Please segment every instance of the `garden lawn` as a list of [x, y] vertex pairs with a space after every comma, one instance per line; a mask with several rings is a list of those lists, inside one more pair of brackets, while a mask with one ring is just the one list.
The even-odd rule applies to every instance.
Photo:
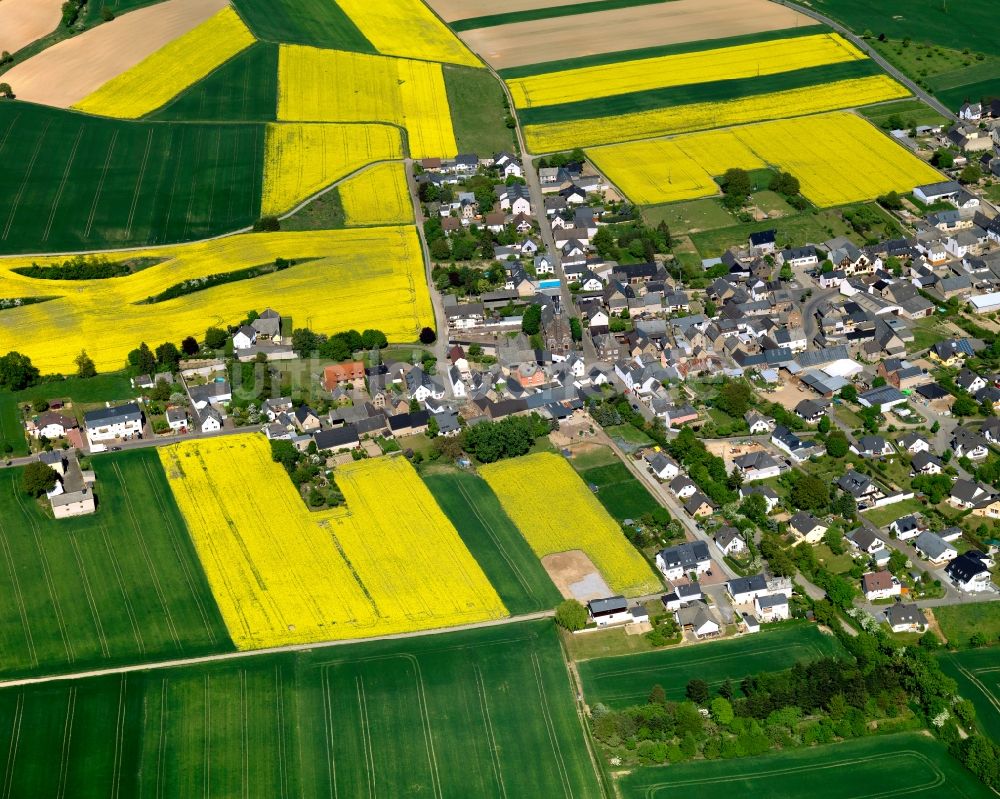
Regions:
[[0, 448], [10, 447], [11, 455], [28, 455], [28, 447], [19, 409], [19, 405], [14, 395], [8, 392], [2, 392], [0, 396]]
[[69, 111], [21, 103], [0, 103], [0, 184], [9, 189], [0, 196], [0, 253], [53, 252], [176, 242], [202, 238], [248, 226], [260, 213], [264, 134], [262, 126], [131, 122], [86, 116]]
[[445, 86], [458, 152], [465, 153], [475, 153], [481, 157], [492, 156], [499, 152], [511, 150], [514, 141], [512, 132], [505, 124], [504, 94], [501, 85], [487, 70], [445, 64], [443, 71]]
[[942, 125], [947, 123], [946, 118], [919, 100], [913, 99], [883, 103], [858, 109], [862, 115], [881, 127], [890, 117], [897, 115], [901, 118], [906, 126], [931, 125]]
[[906, 500], [880, 508], [864, 511], [864, 516], [870, 522], [878, 527], [882, 527], [903, 516], [924, 510], [924, 504], [919, 500], [915, 498]]
[[272, 121], [276, 119], [278, 46], [272, 43], [258, 42], [228, 61], [213, 72], [181, 93], [172, 101], [151, 115], [150, 119], [165, 121], [205, 121], [226, 122], [249, 121]]
[[97, 513], [61, 521], [50, 518], [37, 502], [21, 493], [19, 468], [0, 472], [0, 675], [32, 675], [84, 670], [140, 661], [192, 656], [233, 649], [226, 630], [154, 451], [135, 451], [95, 457]]
[[439, 505], [455, 526], [465, 544], [481, 566], [507, 608], [514, 615], [532, 612], [553, 607], [561, 601], [561, 596], [518, 530], [502, 508], [489, 486], [476, 475], [459, 472], [422, 475], [423, 479]]
[[720, 201], [714, 198], [699, 199], [668, 204], [647, 206], [643, 210], [643, 217], [647, 224], [656, 227], [661, 221], [666, 223], [672, 232], [693, 232], [730, 227], [737, 221], [730, 213], [723, 208]]
[[643, 446], [651, 445], [653, 441], [647, 434], [628, 423], [606, 427], [605, 431], [610, 437], [620, 439], [628, 443]]
[[995, 795], [951, 756], [943, 744], [922, 732], [907, 732], [890, 735], [875, 736], [823, 746], [774, 753], [758, 757], [642, 768], [635, 770], [620, 781], [621, 795], [627, 799], [666, 799], [694, 791], [700, 799], [730, 799], [737, 789], [741, 794], [766, 799], [797, 799], [807, 796], [811, 799], [873, 799], [890, 796], [928, 797], [952, 796], [973, 799]]
[[951, 605], [936, 608], [934, 612], [944, 634], [952, 645], [961, 648], [968, 646], [971, 636], [977, 632], [982, 632], [990, 643], [996, 643], [1000, 637], [1000, 602], [985, 602]]
[[543, 621], [401, 641], [252, 657], [233, 662], [133, 673], [0, 691], [0, 748], [9, 753], [0, 772], [11, 797], [241, 797], [259, 799], [382, 796], [512, 797], [555, 796], [595, 799], [603, 796], [592, 765], [552, 623]]
[[777, 230], [778, 245], [783, 246], [802, 241], [826, 241], [832, 236], [845, 236], [851, 239], [860, 241], [838, 211], [834, 209], [813, 210], [794, 215], [773, 220], [742, 224], [694, 233], [691, 238], [700, 255], [704, 258], [720, 256], [728, 247], [739, 244], [748, 239], [750, 233], [771, 229]]
[[339, 5], [331, 0], [235, 0], [234, 5], [237, 11], [257, 38], [265, 41], [309, 45], [319, 47], [370, 53], [378, 52]]
[[597, 486], [596, 496], [613, 517], [620, 522], [626, 519], [635, 519], [660, 507], [656, 501], [641, 482], [631, 473], [625, 464], [617, 462], [610, 464], [581, 471], [580, 475], [588, 484]]
[[976, 709], [977, 723], [985, 735], [995, 741], [1000, 740], [1000, 647], [993, 647], [965, 651], [957, 653], [942, 651], [939, 660], [942, 670], [958, 682], [960, 696], [972, 701]]
[[816, 626], [803, 622], [792, 622], [765, 627], [756, 635], [628, 656], [581, 661], [578, 668], [586, 700], [590, 707], [599, 702], [616, 709], [645, 702], [654, 685], [659, 684], [665, 689], [669, 700], [683, 700], [687, 681], [696, 678], [705, 680], [713, 691], [729, 679], [738, 684], [745, 676], [763, 671], [775, 671], [789, 668], [796, 660], [806, 660], [842, 652], [835, 638], [819, 631]]

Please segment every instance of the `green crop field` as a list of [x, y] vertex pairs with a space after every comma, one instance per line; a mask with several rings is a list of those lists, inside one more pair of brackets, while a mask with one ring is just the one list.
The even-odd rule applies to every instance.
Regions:
[[719, 102], [761, 94], [813, 86], [820, 92], [824, 83], [879, 74], [880, 68], [871, 60], [860, 60], [794, 70], [765, 76], [675, 86], [603, 97], [575, 102], [519, 109], [518, 115], [522, 124], [527, 125], [572, 121], [639, 112], [693, 103]]
[[[731, 37], [713, 38], [628, 50], [621, 50], [550, 61], [545, 61], [499, 70], [498, 74], [505, 79], [509, 79], [566, 70], [598, 66], [620, 62], [744, 45], [766, 41], [772, 41], [829, 32], [829, 27], [818, 24], [791, 28], [767, 31]], [[540, 57], [544, 57], [546, 53], [539, 53]]]
[[762, 627], [760, 634], [677, 649], [660, 650], [634, 655], [590, 660], [579, 663], [579, 671], [587, 701], [591, 705], [600, 702], [614, 708], [644, 703], [654, 685], [661, 684], [670, 699], [683, 699], [687, 682], [694, 678], [704, 679], [713, 690], [729, 679], [737, 683], [748, 675], [764, 671], [774, 671], [789, 668], [793, 662], [842, 652], [835, 637], [823, 633], [813, 625], [804, 622]]
[[551, 621], [542, 621], [417, 639], [332, 647], [299, 654], [259, 655], [226, 662], [0, 690], [0, 749], [5, 752], [3, 786], [10, 797], [243, 797], [250, 799], [354, 797], [569, 797], [595, 799], [601, 795]]
[[977, 603], [949, 605], [935, 608], [934, 614], [950, 644], [958, 648], [968, 647], [972, 635], [978, 632], [984, 633], [989, 643], [997, 643], [1000, 639], [1000, 603], [986, 601]]
[[272, 121], [276, 119], [277, 96], [278, 44], [258, 42], [231, 59], [209, 75], [183, 92], [163, 108], [151, 115], [151, 119], [166, 121], [210, 121], [225, 122], [248, 121]]
[[869, 31], [876, 37], [883, 33], [890, 39], [901, 40], [907, 37], [915, 41], [934, 43], [961, 51], [967, 48], [975, 52], [1000, 55], [1000, 41], [994, 0], [964, 0], [958, 3], [949, 3], [938, 0], [883, 0], [875, 4], [867, 0], [814, 0], [810, 5], [814, 10], [840, 21], [860, 34]]
[[104, 8], [108, 8], [114, 13], [116, 17], [128, 12], [164, 1], [162, 0], [99, 0], [101, 1], [87, 3], [84, 12], [88, 28], [102, 21], [101, 15]]
[[565, 16], [600, 12], [672, 1], [670, 0], [591, 0], [587, 2], [560, 6], [537, 8], [514, 12], [501, 13], [478, 17], [462, 19], [449, 23], [453, 30], [462, 31], [494, 26], [555, 18]]
[[505, 126], [504, 96], [502, 87], [487, 70], [451, 65], [443, 65], [443, 72], [454, 131], [459, 152], [491, 157], [500, 151], [510, 151], [513, 146], [513, 132]]
[[581, 471], [580, 475], [588, 484], [598, 486], [596, 496], [609, 512], [616, 520], [635, 519], [660, 507], [657, 502], [642, 483], [632, 474], [624, 464], [619, 461], [614, 463]]
[[455, 472], [424, 475], [424, 479], [438, 503], [457, 529], [464, 542], [481, 566], [510, 612], [515, 615], [553, 607], [561, 601], [561, 596], [516, 526], [510, 519], [486, 482], [474, 475]]
[[262, 125], [224, 125], [128, 122], [81, 115], [73, 112], [22, 103], [1, 103], [0, 108], [0, 184], [6, 189], [0, 196], [0, 253], [51, 252], [182, 241], [202, 238], [248, 225], [259, 216], [264, 136]]
[[266, 41], [300, 44], [335, 49], [369, 53], [377, 52], [345, 12], [333, 0], [235, 0], [233, 6], [257, 38]]
[[1000, 739], [1000, 647], [994, 647], [963, 651], [958, 653], [942, 652], [939, 657], [940, 664], [944, 672], [957, 681], [960, 695], [975, 704], [978, 725], [983, 733], [995, 741]]
[[641, 768], [621, 779], [620, 787], [624, 799], [661, 799], [694, 793], [701, 799], [731, 799], [734, 795], [751, 796], [757, 799], [844, 799], [879, 799], [892, 796], [985, 798], [995, 795], [953, 758], [941, 743], [923, 733], [910, 732], [863, 738], [836, 744], [782, 752], [759, 757]]
[[163, 657], [178, 657], [233, 649], [155, 452], [146, 450], [95, 457], [97, 514], [62, 520], [53, 519], [19, 489], [20, 469], [0, 471], [0, 673], [8, 676], [71, 671]]

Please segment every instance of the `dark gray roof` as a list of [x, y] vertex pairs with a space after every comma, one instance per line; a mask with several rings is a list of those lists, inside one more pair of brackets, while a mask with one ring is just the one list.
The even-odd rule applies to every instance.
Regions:
[[592, 616], [605, 615], [613, 613], [624, 612], [627, 608], [627, 602], [624, 596], [618, 595], [611, 597], [592, 600], [587, 604]]
[[767, 586], [766, 580], [762, 573], [748, 577], [739, 577], [728, 581], [727, 586], [732, 595], [754, 591], [759, 591], [766, 590]]
[[699, 563], [710, 559], [707, 544], [703, 541], [688, 542], [661, 550], [659, 556], [664, 562], [667, 568], [673, 568], [694, 569]]
[[103, 408], [84, 413], [84, 419], [87, 426], [94, 426], [132, 421], [141, 419], [142, 413], [137, 403], [129, 403], [118, 407]]
[[926, 617], [921, 609], [915, 604], [906, 604], [898, 603], [889, 607], [885, 612], [886, 619], [893, 626], [908, 624], [918, 624], [926, 627], [927, 622]]

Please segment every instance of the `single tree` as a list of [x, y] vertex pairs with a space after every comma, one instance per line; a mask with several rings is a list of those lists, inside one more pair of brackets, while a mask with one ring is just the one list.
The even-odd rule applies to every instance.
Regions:
[[58, 477], [56, 471], [40, 461], [32, 461], [22, 470], [21, 485], [23, 491], [33, 497], [40, 497], [52, 489], [56, 484]]
[[429, 327], [423, 327], [420, 332], [419, 337], [420, 343], [427, 345], [433, 344], [436, 340], [437, 336], [433, 328]]
[[586, 626], [588, 617], [588, 611], [584, 606], [574, 599], [567, 599], [560, 604], [556, 609], [555, 619], [557, 623], [565, 629], [572, 631], [581, 630]]
[[93, 377], [97, 374], [95, 363], [87, 354], [85, 350], [81, 350], [80, 354], [76, 357], [74, 361], [77, 368], [76, 375], [81, 378], [88, 378]]
[[0, 85], [0, 94], [7, 99], [14, 99], [14, 94], [11, 87], [9, 83], [3, 82]]
[[210, 327], [206, 330], [204, 342], [206, 349], [213, 350], [218, 350], [224, 348], [228, 337], [226, 331], [216, 327]]
[[31, 362], [29, 357], [16, 351], [12, 351], [0, 357], [0, 389], [15, 391], [21, 390], [35, 384], [40, 376], [40, 372]]
[[200, 348], [199, 344], [194, 336], [188, 336], [181, 341], [181, 349], [184, 354], [189, 357], [195, 355], [199, 352]]
[[685, 690], [685, 696], [691, 701], [698, 705], [702, 705], [706, 703], [709, 697], [709, 688], [707, 682], [698, 678], [693, 678], [687, 684]]

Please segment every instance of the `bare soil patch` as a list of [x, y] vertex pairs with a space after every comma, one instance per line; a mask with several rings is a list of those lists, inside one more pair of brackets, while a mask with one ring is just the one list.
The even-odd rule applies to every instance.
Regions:
[[801, 384], [796, 382], [794, 383], [787, 378], [783, 378], [781, 387], [774, 391], [771, 391], [766, 394], [766, 398], [771, 401], [777, 402], [788, 410], [793, 410], [802, 400], [815, 398], [816, 394]]
[[812, 24], [812, 20], [800, 13], [767, 0], [678, 0], [661, 5], [642, 6], [489, 27], [459, 33], [461, 38], [496, 69], [501, 69], [547, 61], [692, 41], [721, 38]]
[[61, 19], [61, 0], [1, 0], [0, 5], [0, 52], [5, 51], [13, 53], [56, 29]]
[[493, 0], [429, 0], [429, 4], [435, 12], [447, 22], [473, 18], [501, 13], [512, 13], [539, 8], [548, 8], [565, 6], [594, 1], [592, 0], [549, 0], [543, 3], [536, 0], [505, 0], [501, 7]]
[[[58, 43], [6, 72], [4, 78], [19, 99], [64, 108], [72, 106], [113, 78], [131, 68], [162, 47], [195, 27], [225, 7], [228, 0], [167, 0], [161, 3], [131, 12], [67, 40]], [[7, 3], [20, 0], [0, 0], [0, 9]]]
[[541, 560], [542, 565], [564, 598], [573, 598], [583, 603], [593, 599], [604, 598], [615, 595], [589, 557], [580, 549], [544, 556]]

